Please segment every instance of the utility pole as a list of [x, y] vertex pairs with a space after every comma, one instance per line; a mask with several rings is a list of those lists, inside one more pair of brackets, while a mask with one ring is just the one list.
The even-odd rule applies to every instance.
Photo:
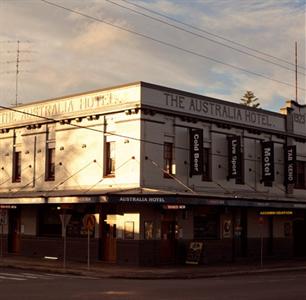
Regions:
[[298, 77], [297, 72], [297, 42], [295, 42], [295, 100], [298, 104], [298, 79], [297, 75]]

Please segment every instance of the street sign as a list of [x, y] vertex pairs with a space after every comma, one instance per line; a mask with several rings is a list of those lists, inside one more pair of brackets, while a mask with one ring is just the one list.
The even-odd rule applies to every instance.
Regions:
[[66, 227], [68, 224], [70, 220], [71, 216], [71, 214], [60, 214], [60, 219], [63, 227]]
[[96, 221], [95, 216], [92, 214], [88, 214], [84, 216], [83, 220], [83, 224], [86, 229], [92, 231], [94, 229]]

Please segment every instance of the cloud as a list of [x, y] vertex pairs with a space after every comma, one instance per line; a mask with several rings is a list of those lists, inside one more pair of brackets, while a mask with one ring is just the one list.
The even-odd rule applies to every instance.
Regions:
[[[20, 77], [20, 98], [24, 102], [38, 99], [49, 98], [135, 81], [142, 80], [232, 101], [238, 102], [246, 90], [252, 90], [266, 108], [277, 110], [283, 105], [285, 100], [294, 97], [294, 88], [237, 70], [230, 67], [156, 42], [76, 14], [43, 4], [39, 1], [17, 1], [0, 3], [0, 40], [29, 40], [36, 41], [29, 47], [37, 52], [28, 56], [34, 60], [27, 66], [33, 71]], [[212, 1], [189, 1], [151, 0], [134, 2], [169, 16], [253, 48], [266, 52], [289, 61], [293, 61], [295, 40], [299, 42], [299, 64], [305, 65], [305, 17], [301, 12], [300, 1], [238, 1], [234, 0]], [[66, 0], [63, 5], [112, 24], [177, 46], [226, 63], [282, 81], [294, 84], [294, 73], [290, 71], [242, 54], [202, 38], [191, 35], [114, 5], [106, 1], [75, 1]], [[15, 78], [11, 75], [1, 75], [0, 85], [1, 91], [0, 95], [2, 103], [10, 103], [14, 96]], [[200, 31], [193, 31], [223, 43], [227, 42]], [[305, 77], [300, 75], [299, 84], [305, 86]], [[4, 50], [9, 49], [11, 45], [0, 44], [0, 48]], [[251, 51], [234, 44], [229, 44], [244, 51]], [[280, 62], [270, 57], [264, 57], [276, 63]], [[305, 92], [300, 91], [300, 95], [305, 99]], [[281, 63], [288, 67], [295, 69], [292, 65]], [[256, 52], [251, 52], [255, 55], [262, 56]], [[115, 0], [123, 5], [128, 4]], [[184, 26], [188, 31], [193, 29]], [[9, 58], [14, 59], [13, 53]]]

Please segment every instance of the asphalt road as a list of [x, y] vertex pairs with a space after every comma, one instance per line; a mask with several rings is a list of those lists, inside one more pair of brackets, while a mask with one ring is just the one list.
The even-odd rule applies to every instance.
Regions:
[[84, 300], [143, 299], [147, 300], [156, 299], [160, 300], [167, 299], [173, 299], [226, 300], [230, 299], [235, 300], [245, 299], [252, 300], [275, 300], [301, 300], [306, 299], [306, 272], [282, 273], [213, 278], [182, 280], [132, 280], [110, 279], [100, 279], [92, 277], [84, 277], [69, 275], [65, 275], [8, 269], [0, 269], [0, 300], [21, 300], [25, 299], [30, 300], [47, 300], [51, 299], [62, 300]]

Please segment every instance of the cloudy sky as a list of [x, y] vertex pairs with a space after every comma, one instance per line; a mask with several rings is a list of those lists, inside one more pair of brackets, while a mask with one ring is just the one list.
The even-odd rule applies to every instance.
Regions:
[[239, 102], [246, 90], [252, 90], [259, 99], [263, 108], [276, 111], [289, 99], [295, 99], [295, 87], [294, 58], [295, 40], [298, 44], [298, 94], [300, 103], [305, 104], [306, 87], [305, 46], [305, 18], [306, 0], [135, 0], [0, 0], [0, 104], [9, 106], [15, 102], [16, 41], [20, 40], [20, 68], [18, 94], [18, 101], [24, 103], [67, 95], [141, 80], [235, 102]]

